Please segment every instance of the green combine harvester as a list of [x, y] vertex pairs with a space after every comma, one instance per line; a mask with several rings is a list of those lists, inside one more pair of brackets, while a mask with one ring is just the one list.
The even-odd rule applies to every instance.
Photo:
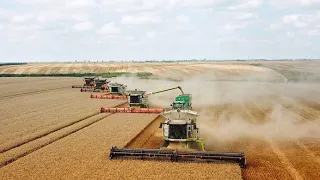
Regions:
[[246, 159], [244, 153], [232, 152], [209, 152], [205, 151], [205, 146], [203, 140], [199, 136], [199, 129], [197, 126], [197, 122], [198, 112], [192, 110], [192, 94], [184, 94], [181, 88], [182, 95], [177, 96], [171, 105], [172, 108], [161, 113], [165, 120], [164, 122], [161, 122], [159, 128], [162, 128], [163, 141], [160, 145], [159, 149], [140, 149], [118, 148], [114, 145], [110, 151], [109, 158], [112, 159], [120, 157], [131, 158], [135, 159], [156, 160], [185, 161], [190, 162], [227, 162], [238, 163], [241, 168], [246, 168]]

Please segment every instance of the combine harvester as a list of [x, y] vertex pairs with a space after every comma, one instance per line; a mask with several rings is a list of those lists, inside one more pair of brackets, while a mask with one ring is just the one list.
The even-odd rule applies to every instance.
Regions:
[[114, 83], [109, 83], [108, 86], [109, 92], [105, 94], [91, 94], [90, 98], [105, 99], [127, 99], [127, 89], [126, 91], [127, 86], [123, 84], [120, 84], [116, 82]]
[[106, 79], [102, 78], [95, 78], [94, 81], [94, 87], [92, 88], [81, 88], [80, 92], [109, 92], [108, 82], [109, 83], [111, 82]]
[[161, 115], [165, 117], [165, 121], [161, 123], [159, 128], [162, 128], [163, 136], [163, 141], [160, 145], [159, 149], [141, 149], [119, 148], [113, 146], [110, 151], [109, 157], [110, 159], [121, 158], [127, 158], [153, 160], [162, 160], [190, 162], [223, 162], [238, 163], [241, 168], [246, 168], [246, 159], [244, 153], [232, 152], [209, 152], [205, 151], [205, 146], [203, 140], [199, 136], [199, 129], [196, 121], [198, 114], [197, 112], [192, 110], [191, 102], [192, 98], [191, 94], [183, 94], [176, 97], [174, 102], [171, 104], [172, 108], [161, 113]]
[[149, 108], [148, 96], [153, 95], [151, 94], [156, 94], [176, 89], [180, 89], [182, 95], [184, 94], [182, 89], [180, 86], [176, 86], [178, 87], [175, 87], [163, 90], [152, 92], [147, 93], [146, 91], [141, 91], [136, 89], [133, 91], [128, 91], [126, 96], [128, 101], [129, 107], [122, 108], [118, 108], [108, 107], [107, 108], [103, 107], [100, 110], [101, 113], [154, 113], [159, 114], [165, 111], [164, 110], [163, 108]]
[[94, 86], [95, 77], [86, 77], [82, 80], [84, 81], [84, 85], [80, 86], [82, 85], [73, 85], [72, 88], [84, 88], [93, 89], [95, 85]]

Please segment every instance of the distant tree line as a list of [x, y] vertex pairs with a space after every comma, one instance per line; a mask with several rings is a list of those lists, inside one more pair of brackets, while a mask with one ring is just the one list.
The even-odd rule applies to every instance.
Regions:
[[148, 78], [148, 77], [153, 75], [152, 73], [146, 72], [139, 72], [135, 73], [125, 72], [108, 72], [106, 73], [78, 73], [54, 74], [39, 74], [33, 73], [35, 74], [0, 74], [0, 77], [98, 77], [109, 78], [123, 76], [136, 76], [142, 78]]
[[[76, 60], [75, 63], [100, 63], [98, 62], [105, 63], [129, 63], [127, 62], [136, 63], [157, 63], [161, 62], [168, 63], [189, 62], [215, 62], [234, 61], [241, 61], [239, 62], [246, 61], [291, 61], [306, 60], [304, 61], [310, 60], [308, 61], [315, 60], [319, 60], [317, 59], [226, 59], [216, 60], [198, 59], [190, 59], [188, 60], [140, 60], [142, 61], [136, 60], [122, 60], [118, 61], [112, 60], [108, 60], [94, 61], [86, 60], [80, 61]], [[69, 62], [67, 63], [71, 63], [73, 62]]]
[[0, 63], [0, 66], [4, 66], [15, 65], [24, 65], [28, 63]]

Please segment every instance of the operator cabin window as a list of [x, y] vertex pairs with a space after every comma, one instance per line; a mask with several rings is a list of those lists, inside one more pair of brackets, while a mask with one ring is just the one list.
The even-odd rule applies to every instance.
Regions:
[[182, 108], [182, 104], [180, 103], [174, 103], [174, 108]]
[[187, 138], [186, 125], [182, 124], [183, 125], [170, 125], [169, 128], [169, 138], [174, 139], [185, 139]]
[[113, 92], [118, 92], [118, 87], [112, 87], [111, 90]]
[[139, 99], [140, 101], [140, 96], [131, 96], [130, 99], [131, 99], [131, 103], [139, 103], [140, 102]]

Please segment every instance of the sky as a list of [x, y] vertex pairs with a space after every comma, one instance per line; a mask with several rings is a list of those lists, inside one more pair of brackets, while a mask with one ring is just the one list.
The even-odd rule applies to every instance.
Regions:
[[148, 60], [198, 59], [226, 60], [231, 59], [251, 59], [320, 58], [320, 0], [0, 0], [0, 62], [36, 62], [88, 60], [94, 61]]

